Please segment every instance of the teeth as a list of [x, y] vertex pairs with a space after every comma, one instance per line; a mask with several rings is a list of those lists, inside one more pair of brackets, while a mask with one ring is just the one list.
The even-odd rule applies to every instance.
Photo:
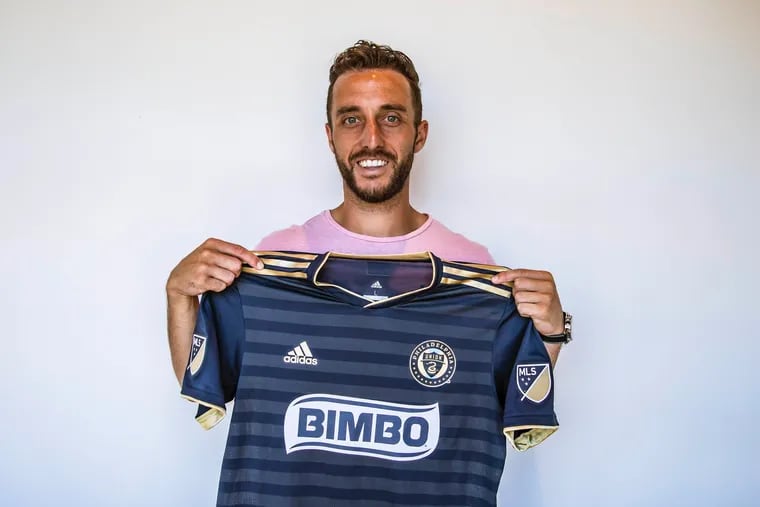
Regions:
[[379, 167], [383, 166], [387, 164], [387, 161], [381, 160], [363, 160], [359, 162], [360, 166], [365, 168], [374, 167]]

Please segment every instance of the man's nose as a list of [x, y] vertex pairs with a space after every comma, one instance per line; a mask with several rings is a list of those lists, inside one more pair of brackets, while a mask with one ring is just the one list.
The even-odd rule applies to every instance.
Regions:
[[371, 149], [382, 147], [384, 142], [380, 125], [374, 120], [366, 122], [363, 134], [363, 145]]

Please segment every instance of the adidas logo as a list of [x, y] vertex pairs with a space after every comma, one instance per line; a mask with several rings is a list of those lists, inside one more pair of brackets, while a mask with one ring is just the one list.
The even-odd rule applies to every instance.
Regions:
[[288, 351], [286, 355], [282, 356], [285, 363], [296, 364], [304, 364], [314, 366], [318, 365], [318, 360], [313, 355], [306, 341], [303, 341], [292, 350]]
[[383, 287], [378, 279], [371, 285], [371, 288], [376, 289], [382, 289]]

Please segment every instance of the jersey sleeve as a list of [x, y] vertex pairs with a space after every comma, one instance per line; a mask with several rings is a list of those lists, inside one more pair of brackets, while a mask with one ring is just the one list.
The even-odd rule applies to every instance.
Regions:
[[226, 403], [232, 400], [236, 391], [240, 368], [244, 331], [242, 309], [240, 297], [235, 284], [221, 293], [207, 293], [203, 295], [196, 320], [191, 350], [184, 376], [181, 391], [181, 397], [198, 404], [196, 419], [204, 429], [210, 429], [223, 419], [226, 413]]
[[500, 365], [502, 386], [500, 390], [504, 395], [503, 431], [512, 446], [519, 451], [524, 451], [539, 444], [558, 429], [558, 422], [554, 410], [554, 384], [553, 371], [547, 350], [531, 320], [520, 316], [515, 309], [501, 326], [500, 332], [503, 343], [509, 343], [502, 352]]

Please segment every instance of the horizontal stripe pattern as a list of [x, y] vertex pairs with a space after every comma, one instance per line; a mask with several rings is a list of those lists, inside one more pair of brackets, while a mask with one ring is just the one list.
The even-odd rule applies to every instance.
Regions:
[[[330, 467], [321, 467], [320, 471], [314, 468], [308, 472], [297, 472], [298, 484], [292, 485], [293, 471], [276, 472], [269, 470], [265, 473], [253, 474], [249, 471], [237, 473], [226, 472], [231, 480], [227, 480], [223, 473], [220, 493], [228, 493], [238, 491], [251, 491], [264, 492], [286, 491], [291, 488], [299, 489], [307, 496], [318, 497], [320, 493], [330, 492], [328, 498], [348, 499], [357, 497], [357, 489], [364, 489], [359, 497], [392, 502], [396, 505], [415, 505], [420, 502], [427, 502], [436, 505], [471, 505], [471, 499], [480, 500], [482, 506], [491, 495], [492, 483], [486, 486], [473, 484], [468, 474], [464, 475], [460, 474], [458, 481], [445, 481], [431, 473], [422, 480], [411, 480], [409, 470], [405, 475], [395, 474], [396, 491], [378, 488], [378, 481], [367, 466], [358, 470], [355, 466], [350, 476], [359, 478], [346, 487], [337, 486], [346, 473], [331, 473]], [[452, 498], [459, 498], [458, 503], [440, 503], [451, 502]], [[467, 496], [461, 494], [461, 490], [467, 490]], [[389, 477], [386, 472], [378, 477]], [[361, 482], [365, 482], [366, 486], [362, 488]]]
[[[394, 356], [403, 362], [404, 358], [408, 359], [411, 348], [400, 346], [405, 342], [401, 340], [394, 342], [400, 344], [395, 347], [389, 347], [388, 343], [382, 343], [377, 340], [363, 340], [356, 336], [322, 336], [318, 339], [320, 346], [320, 357], [325, 359], [341, 360], [350, 355], [352, 361], [357, 360], [358, 353], [379, 354], [387, 357]], [[264, 336], [259, 336], [257, 340], [257, 350], [252, 354], [251, 361], [256, 361], [258, 356], [272, 355], [277, 358], [282, 356], [286, 351], [283, 347], [282, 343], [292, 339], [292, 335], [284, 331], [270, 331]], [[485, 346], [477, 349], [466, 349], [458, 348], [456, 352], [457, 360], [461, 362], [478, 362], [483, 356], [483, 351], [488, 349]], [[256, 331], [249, 331], [253, 336]], [[448, 337], [441, 340], [447, 342]], [[317, 343], [313, 339], [311, 343]]]
[[[253, 484], [257, 489], [257, 495], [246, 491], [240, 492], [228, 492], [221, 490], [218, 499], [218, 505], [247, 507], [251, 505], [281, 506], [326, 507], [348, 506], [355, 507], [381, 507], [404, 506], [423, 507], [448, 506], [489, 507], [496, 503], [468, 495], [428, 495], [411, 493], [399, 493], [383, 489], [361, 486], [361, 480], [352, 478], [351, 483], [344, 488], [330, 487], [324, 485], [308, 486], [286, 486], [263, 484]], [[283, 498], [288, 498], [287, 503], [283, 504]], [[355, 499], [362, 498], [361, 502]]]
[[[289, 368], [281, 368], [243, 365], [240, 376], [248, 378], [269, 375], [270, 382], [262, 382], [251, 385], [253, 389], [250, 393], [254, 395], [257, 387], [272, 385], [282, 385], [281, 382], [290, 382], [300, 385], [308, 384], [314, 386], [319, 384], [328, 386], [332, 389], [336, 389], [345, 385], [353, 385], [364, 391], [371, 389], [379, 395], [382, 390], [392, 390], [402, 397], [415, 397], [418, 393], [420, 397], [428, 398], [427, 393], [420, 394], [423, 388], [412, 379], [408, 378], [408, 367], [403, 369], [395, 376], [390, 375], [398, 369], [389, 369], [389, 373], [385, 375], [376, 375], [361, 373], [337, 373], [322, 371], [316, 368], [301, 368], [297, 365]], [[445, 393], [447, 396], [464, 395], [469, 399], [477, 397], [493, 397], [495, 392], [487, 377], [481, 375], [478, 382], [453, 382], [438, 389], [435, 394]], [[454, 375], [458, 379], [466, 374], [460, 365]], [[244, 396], [248, 392], [239, 384], [238, 397]], [[346, 368], [357, 367], [351, 363], [346, 363]]]
[[[400, 326], [412, 326], [423, 331], [431, 324], [438, 326], [451, 326], [453, 330], [464, 329], [480, 329], [491, 330], [504, 312], [504, 307], [483, 306], [482, 297], [473, 297], [460, 287], [444, 287], [441, 295], [446, 297], [436, 301], [429, 295], [418, 297], [413, 304], [401, 304], [395, 307], [366, 309], [345, 305], [338, 307], [333, 303], [322, 301], [305, 301], [302, 294], [295, 293], [279, 299], [252, 296], [242, 293], [241, 298], [244, 305], [244, 316], [248, 318], [261, 318], [265, 312], [292, 312], [292, 316], [282, 315], [282, 321], [288, 321], [293, 316], [297, 317], [305, 313], [311, 314], [315, 324], [323, 322], [336, 327], [352, 327], [351, 323], [358, 317], [363, 315], [375, 321], [370, 327], [376, 328], [386, 323], [383, 319], [390, 319]], [[417, 305], [424, 302], [431, 304], [435, 303], [439, 311], [432, 312], [426, 307], [419, 309]], [[452, 304], [446, 300], [455, 297], [458, 293], [464, 292], [460, 304]], [[348, 321], [343, 321], [333, 318], [337, 314], [353, 319]], [[465, 302], [471, 302], [470, 311], [466, 311], [461, 305]], [[262, 294], [268, 294], [267, 290], [262, 290]], [[505, 306], [509, 307], [510, 303], [506, 301]]]
[[[446, 341], [447, 345], [456, 348], [462, 348], [486, 352], [492, 350], [492, 345], [486, 338], [493, 337], [493, 333], [479, 333], [474, 336], [463, 338], [439, 331], [445, 331], [427, 326], [425, 333], [411, 331], [392, 331], [385, 328], [373, 328], [362, 326], [362, 322], [357, 320], [357, 327], [345, 326], [323, 326], [313, 325], [306, 322], [301, 323], [292, 321], [286, 322], [258, 319], [254, 320], [246, 319], [246, 330], [254, 332], [247, 335], [271, 332], [296, 336], [319, 337], [360, 339], [368, 341], [378, 340], [380, 344], [384, 341], [390, 343], [407, 344], [411, 343], [416, 344], [426, 339], [438, 339]], [[475, 339], [479, 334], [484, 339]]]
[[[436, 455], [435, 460], [441, 463], [433, 463], [437, 467], [426, 470], [415, 469], [412, 477], [420, 480], [433, 481], [439, 480], [443, 481], [454, 480], [458, 482], [465, 482], [463, 478], [467, 476], [469, 481], [482, 486], [491, 487], [497, 485], [488, 476], [489, 467], [469, 460], [467, 454], [442, 451]], [[290, 462], [263, 456], [256, 458], [251, 458], [247, 455], [254, 449], [240, 445], [236, 451], [225, 457], [224, 464], [231, 470], [250, 470], [258, 468], [279, 472], [290, 472], [296, 474], [305, 472], [314, 471], [314, 465], [308, 462]], [[346, 464], [341, 462], [333, 455], [326, 454], [322, 465], [334, 475], [345, 474], [344, 477], [352, 476], [351, 471], [355, 470], [358, 477], [382, 477], [386, 476], [392, 479], [409, 480], [410, 472], [408, 468], [402, 467], [389, 467], [376, 461], [369, 461], [365, 464]], [[271, 456], [276, 457], [277, 451], [272, 449]], [[226, 475], [223, 480], [228, 481]], [[225, 469], [222, 474], [228, 473]]]
[[[497, 272], [486, 266], [443, 262], [439, 285], [391, 305], [364, 309], [310, 283], [308, 271], [322, 256], [282, 252], [258, 252], [266, 266], [264, 270], [245, 269], [237, 284], [244, 318], [245, 338], [229, 434], [220, 480], [218, 506], [251, 505], [365, 506], [410, 505], [494, 506], [507, 446], [502, 431], [502, 408], [494, 385], [493, 350], [496, 331], [505, 314], [515, 309], [508, 288], [490, 285], [490, 277]], [[322, 450], [299, 450], [286, 453], [283, 424], [286, 411], [293, 400], [313, 392], [418, 406], [437, 404], [440, 415], [440, 431], [435, 449], [421, 460], [390, 462], [375, 456], [339, 454]], [[451, 381], [435, 388], [421, 385], [410, 372], [410, 356], [417, 346], [428, 340], [442, 341], [452, 350], [457, 362]], [[313, 364], [285, 362], [284, 355], [306, 341]]]

